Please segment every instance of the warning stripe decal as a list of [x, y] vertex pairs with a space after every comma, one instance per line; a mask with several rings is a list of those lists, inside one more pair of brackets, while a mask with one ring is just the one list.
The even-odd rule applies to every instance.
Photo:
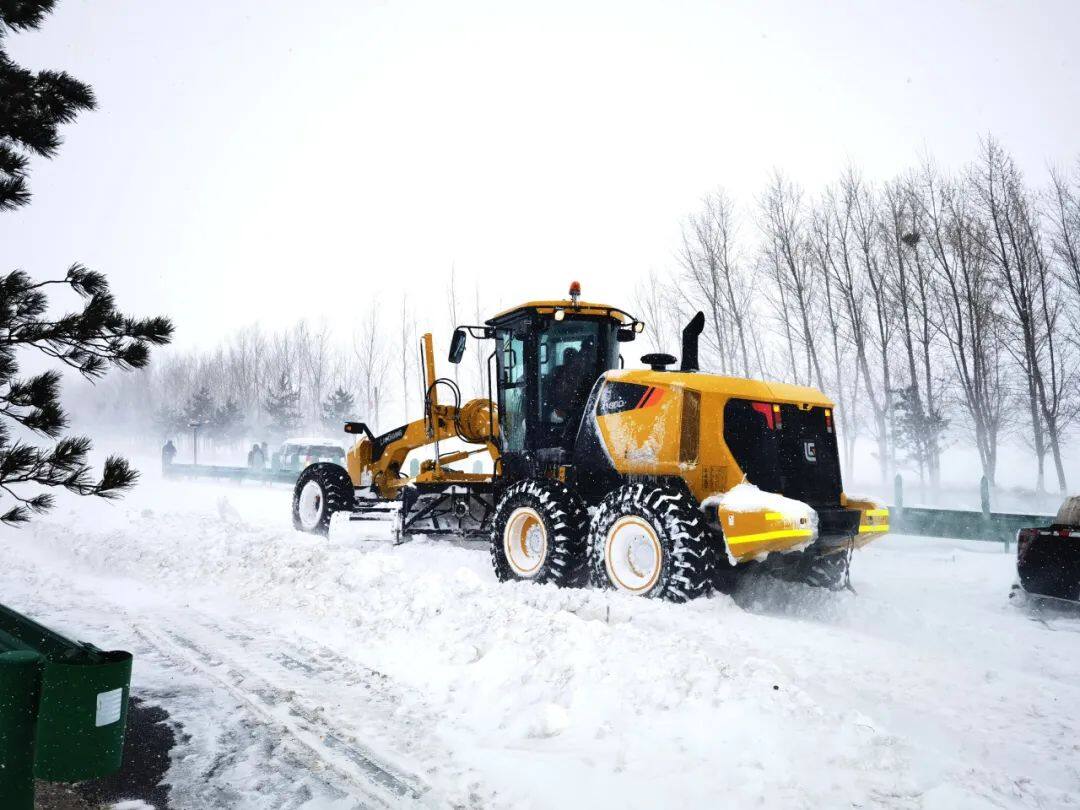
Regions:
[[656, 387], [650, 387], [644, 394], [636, 407], [638, 409], [659, 403], [664, 394], [664, 389]]

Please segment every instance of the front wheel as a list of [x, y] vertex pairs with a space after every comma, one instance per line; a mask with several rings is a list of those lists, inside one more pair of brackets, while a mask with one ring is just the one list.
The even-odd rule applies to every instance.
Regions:
[[562, 587], [581, 587], [588, 577], [585, 538], [588, 522], [588, 515], [580, 499], [561, 482], [539, 479], [528, 479], [511, 485], [499, 499], [492, 522], [490, 553], [496, 576], [501, 580], [529, 580], [537, 582], [549, 582]]
[[603, 500], [593, 518], [589, 535], [592, 583], [597, 587], [620, 590], [631, 594], [663, 598], [676, 602], [684, 602], [705, 594], [709, 585], [709, 530], [695, 502], [687, 492], [673, 487], [636, 483], [616, 489]]
[[337, 464], [323, 462], [310, 465], [300, 474], [294, 489], [292, 512], [294, 529], [317, 534], [328, 534], [330, 521], [335, 512], [350, 511], [354, 508], [354, 487], [348, 472]]

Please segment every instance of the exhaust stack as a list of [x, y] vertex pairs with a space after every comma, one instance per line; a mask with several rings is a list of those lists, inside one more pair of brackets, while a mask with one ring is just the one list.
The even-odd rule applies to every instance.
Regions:
[[703, 330], [705, 322], [704, 312], [699, 311], [684, 328], [682, 335], [682, 354], [680, 371], [688, 372], [695, 372], [699, 370], [698, 349], [698, 339]]

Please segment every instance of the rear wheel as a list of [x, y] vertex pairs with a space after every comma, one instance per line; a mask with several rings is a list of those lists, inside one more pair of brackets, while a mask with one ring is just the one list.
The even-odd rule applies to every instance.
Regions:
[[499, 580], [529, 580], [539, 582], [550, 582], [563, 587], [581, 587], [587, 579], [586, 535], [588, 515], [580, 499], [564, 485], [556, 481], [529, 479], [510, 486], [499, 499], [492, 522], [490, 550], [494, 570]]
[[703, 517], [689, 493], [673, 487], [638, 483], [620, 487], [603, 500], [592, 520], [589, 536], [592, 582], [597, 587], [621, 590], [628, 593], [683, 602], [705, 594], [709, 585], [709, 533]]
[[850, 558], [847, 552], [838, 552], [832, 554], [814, 557], [809, 560], [804, 570], [802, 581], [811, 586], [826, 588], [830, 590], [842, 590], [848, 581]]
[[319, 534], [327, 534], [333, 513], [343, 511], [351, 511], [354, 506], [354, 487], [347, 471], [339, 465], [330, 463], [317, 463], [309, 466], [301, 473], [294, 488], [293, 505], [293, 525], [297, 530]]
[[850, 555], [846, 550], [826, 555], [814, 552], [805, 552], [791, 555], [788, 560], [781, 555], [777, 561], [769, 560], [775, 563], [769, 570], [772, 575], [789, 582], [798, 582], [814, 587], [825, 588], [831, 590], [841, 590], [847, 586], [849, 577]]

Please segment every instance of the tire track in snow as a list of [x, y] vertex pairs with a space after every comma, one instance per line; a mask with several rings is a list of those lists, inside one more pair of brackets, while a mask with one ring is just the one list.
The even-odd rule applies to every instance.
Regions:
[[[308, 755], [343, 778], [359, 795], [365, 806], [383, 808], [448, 806], [416, 775], [384, 754], [377, 754], [351, 735], [326, 721], [321, 706], [303, 695], [303, 684], [296, 682], [296, 676], [311, 678], [318, 667], [305, 666], [295, 657], [281, 654], [276, 664], [273, 657], [263, 656], [260, 661], [269, 670], [267, 678], [239, 662], [253, 656], [228, 649], [240, 636], [215, 627], [170, 622], [170, 629], [154, 628], [137, 619], [133, 624], [134, 632], [162, 655], [197, 670], [233, 695], [260, 723], [279, 730]], [[210, 633], [215, 651], [210, 652], [191, 637]], [[282, 673], [294, 668], [293, 679], [281, 685]], [[281, 661], [285, 658], [292, 662], [291, 667]], [[336, 677], [341, 677], [341, 670], [335, 670]]]

